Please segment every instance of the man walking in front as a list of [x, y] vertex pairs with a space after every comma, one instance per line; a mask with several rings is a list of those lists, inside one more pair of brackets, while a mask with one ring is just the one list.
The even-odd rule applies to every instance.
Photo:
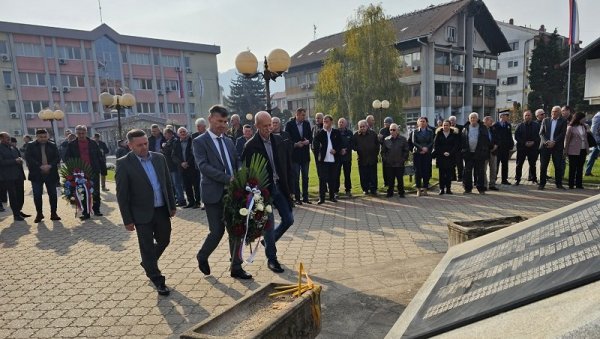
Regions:
[[564, 174], [563, 159], [564, 141], [567, 127], [567, 121], [561, 115], [561, 110], [560, 106], [553, 106], [551, 113], [551, 117], [545, 118], [542, 123], [539, 133], [540, 137], [540, 181], [538, 187], [539, 190], [544, 190], [547, 179], [547, 169], [551, 158], [555, 169], [555, 183], [557, 188], [561, 189], [565, 189], [561, 182]]
[[[96, 142], [95, 142], [87, 136], [87, 127], [83, 125], [78, 125], [76, 128], [76, 134], [77, 138], [69, 143], [66, 151], [65, 158], [67, 160], [74, 158], [78, 158], [89, 165], [91, 167], [92, 173], [89, 174], [93, 184], [93, 194], [92, 192], [93, 202], [92, 206], [95, 217], [104, 215], [100, 211], [100, 204], [101, 200], [100, 195], [100, 186], [99, 179], [101, 174], [106, 175], [106, 163]], [[87, 204], [83, 204], [83, 211], [80, 217], [81, 220], [85, 220], [90, 218], [90, 211], [88, 211]]]
[[[223, 219], [223, 199], [228, 185], [233, 179], [234, 172], [239, 166], [233, 142], [225, 133], [227, 129], [227, 120], [228, 112], [223, 106], [215, 105], [209, 109], [209, 130], [193, 140], [193, 146], [194, 158], [202, 175], [201, 191], [209, 226], [209, 233], [198, 253], [197, 258], [200, 271], [206, 275], [210, 275], [210, 267], [208, 259], [220, 242], [225, 232], [225, 225]], [[229, 237], [229, 246], [231, 257], [230, 273], [232, 277], [240, 279], [252, 279], [252, 275], [241, 269], [242, 259], [239, 254], [239, 247], [243, 245], [240, 240], [235, 240]]]
[[131, 152], [117, 160], [116, 171], [116, 192], [118, 204], [125, 228], [129, 231], [136, 231], [142, 260], [141, 265], [144, 269], [147, 276], [155, 286], [159, 295], [167, 295], [171, 292], [165, 283], [165, 278], [158, 267], [158, 261], [170, 242], [171, 228], [170, 218], [175, 216], [176, 210], [173, 190], [166, 160], [162, 154], [148, 151], [149, 146], [148, 139], [144, 131], [133, 129], [126, 134]]
[[54, 143], [49, 141], [48, 132], [44, 129], [38, 129], [36, 132], [36, 140], [30, 143], [26, 152], [25, 157], [29, 171], [28, 178], [31, 181], [35, 207], [37, 212], [34, 222], [39, 223], [44, 219], [42, 201], [42, 196], [44, 184], [49, 198], [51, 215], [50, 219], [54, 221], [62, 220], [57, 214], [57, 192], [56, 187], [59, 180], [58, 169], [60, 162], [60, 156], [58, 148]]
[[269, 215], [271, 227], [264, 232], [265, 244], [265, 253], [268, 260], [268, 268], [276, 273], [282, 273], [284, 271], [277, 259], [277, 252], [276, 243], [286, 231], [294, 222], [292, 211], [292, 204], [290, 187], [292, 183], [290, 174], [291, 162], [288, 149], [282, 138], [271, 133], [272, 125], [271, 117], [269, 113], [263, 111], [256, 113], [255, 120], [255, 125], [257, 129], [257, 133], [246, 143], [242, 156], [242, 160], [248, 167], [254, 154], [260, 154], [263, 158], [267, 160], [267, 170], [269, 174], [269, 187], [274, 206], [278, 210], [281, 220], [280, 224], [274, 228], [274, 213]]

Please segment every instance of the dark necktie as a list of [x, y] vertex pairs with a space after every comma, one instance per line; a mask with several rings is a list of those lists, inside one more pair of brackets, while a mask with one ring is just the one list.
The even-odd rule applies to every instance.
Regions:
[[232, 174], [229, 168], [229, 166], [226, 158], [225, 151], [223, 143], [222, 137], [217, 137], [218, 143], [219, 141], [220, 152], [221, 158], [225, 168], [226, 173], [229, 175], [231, 175]]

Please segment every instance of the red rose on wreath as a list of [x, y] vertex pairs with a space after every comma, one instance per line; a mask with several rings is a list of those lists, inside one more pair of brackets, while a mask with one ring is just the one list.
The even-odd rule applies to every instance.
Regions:
[[66, 180], [69, 181], [73, 181], [74, 180], [74, 176], [72, 175], [70, 175], [66, 177]]
[[72, 187], [76, 187], [76, 182], [74, 181], [70, 181], [70, 186]]
[[269, 191], [265, 189], [261, 189], [261, 193], [264, 198], [265, 199], [269, 199], [270, 195], [270, 192]]
[[256, 211], [255, 216], [255, 220], [261, 220], [263, 216], [263, 212], [261, 211]]
[[255, 187], [259, 184], [257, 179], [255, 178], [249, 178], [248, 180], [248, 184], [253, 187]]
[[72, 171], [76, 173], [78, 172], [81, 172], [81, 169], [77, 168], [76, 168]]
[[244, 196], [243, 197], [243, 192], [240, 190], [236, 190], [233, 194], [235, 200], [241, 200]]

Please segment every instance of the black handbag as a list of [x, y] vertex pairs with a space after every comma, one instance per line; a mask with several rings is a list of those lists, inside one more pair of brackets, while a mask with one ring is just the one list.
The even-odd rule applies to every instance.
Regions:
[[590, 148], [591, 147], [596, 147], [598, 144], [595, 139], [593, 135], [589, 130], [586, 134], [587, 134], [587, 140]]

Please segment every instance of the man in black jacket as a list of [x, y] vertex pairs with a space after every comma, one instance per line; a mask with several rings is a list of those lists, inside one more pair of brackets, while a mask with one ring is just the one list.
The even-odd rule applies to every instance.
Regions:
[[[347, 198], [352, 196], [351, 192], [352, 188], [351, 177], [352, 160], [353, 140], [353, 134], [351, 129], [349, 128], [347, 120], [344, 118], [340, 118], [338, 121], [338, 129], [342, 138], [342, 147], [340, 151], [340, 160], [338, 164], [338, 177], [340, 176], [342, 169], [344, 174], [344, 179], [345, 191]], [[339, 185], [338, 186], [338, 192], [339, 190]]]
[[[306, 120], [306, 110], [303, 108], [298, 108], [295, 113], [295, 117], [286, 123], [285, 131], [289, 133], [291, 143], [293, 144], [292, 161], [292, 170], [294, 175], [293, 179], [296, 204], [300, 205], [304, 202], [310, 204], [308, 197], [308, 172], [310, 160], [310, 155], [309, 151], [313, 139], [312, 137], [310, 123]], [[301, 173], [302, 175], [302, 187], [299, 183]]]
[[506, 185], [512, 185], [508, 180], [508, 164], [510, 152], [514, 146], [514, 141], [512, 135], [512, 127], [508, 119], [510, 112], [507, 110], [499, 113], [500, 117], [500, 120], [494, 124], [498, 142], [497, 159], [497, 166], [499, 170], [502, 164], [501, 175], [501, 184]]
[[183, 181], [181, 174], [178, 168], [179, 166], [173, 161], [173, 157], [174, 145], [176, 140], [174, 131], [170, 128], [166, 128], [162, 131], [166, 141], [162, 144], [161, 152], [165, 157], [167, 165], [176, 197], [177, 201], [176, 205], [180, 207], [186, 206], [186, 202], [184, 194]]
[[161, 147], [162, 145], [165, 141], [165, 139], [158, 125], [156, 124], [152, 124], [151, 127], [151, 135], [148, 139], [148, 143], [149, 151], [154, 152], [160, 152]]
[[[101, 140], [101, 136], [99, 133], [95, 133], [94, 136], [94, 140], [98, 145], [103, 157], [103, 161], [106, 162], [106, 157], [109, 153], [109, 149], [105, 142]], [[100, 180], [101, 178], [101, 187], [102, 191], [109, 191], [109, 190], [106, 186], [106, 175], [101, 175]]]
[[36, 140], [32, 142], [28, 145], [25, 157], [29, 171], [28, 178], [31, 181], [35, 207], [37, 212], [34, 222], [39, 223], [44, 219], [42, 201], [43, 186], [45, 185], [49, 198], [51, 215], [50, 219], [58, 221], [62, 219], [57, 215], [57, 192], [56, 187], [59, 180], [58, 169], [60, 162], [60, 158], [59, 151], [56, 145], [48, 139], [48, 132], [44, 129], [38, 129], [36, 132]]
[[516, 164], [515, 185], [519, 185], [520, 183], [522, 172], [522, 168], [526, 158], [528, 159], [530, 177], [529, 178], [532, 182], [537, 183], [536, 168], [536, 164], [540, 140], [539, 132], [540, 126], [537, 122], [533, 120], [532, 114], [530, 110], [526, 110], [523, 114], [523, 118], [524, 122], [518, 125], [515, 131], [515, 136], [517, 148]]
[[[93, 185], [93, 201], [92, 208], [95, 216], [100, 216], [104, 215], [100, 211], [100, 204], [101, 200], [100, 195], [100, 183], [99, 181], [100, 175], [106, 175], [107, 173], [106, 163], [96, 142], [87, 137], [87, 127], [83, 125], [78, 125], [75, 130], [77, 138], [68, 144], [65, 156], [66, 160], [78, 158], [90, 165], [92, 172], [90, 175]], [[84, 204], [82, 214], [80, 217], [81, 220], [85, 220], [90, 218], [90, 211], [87, 210], [86, 204]]]
[[316, 135], [313, 141], [313, 146], [316, 156], [316, 162], [319, 181], [319, 199], [318, 204], [323, 204], [325, 201], [325, 194], [329, 191], [329, 200], [333, 202], [337, 202], [336, 192], [339, 192], [339, 172], [337, 171], [341, 149], [343, 142], [342, 137], [338, 129], [333, 129], [333, 119], [329, 114], [323, 117], [323, 127]]
[[292, 211], [292, 204], [290, 188], [291, 182], [290, 174], [291, 162], [289, 158], [289, 153], [282, 139], [278, 136], [272, 135], [271, 130], [272, 126], [271, 117], [269, 113], [262, 111], [256, 114], [255, 119], [255, 125], [257, 129], [257, 133], [246, 143], [242, 156], [242, 161], [249, 167], [253, 154], [259, 154], [268, 161], [267, 170], [269, 174], [269, 187], [274, 206], [278, 211], [282, 222], [276, 227], [274, 227], [274, 217], [272, 212], [269, 216], [270, 220], [272, 226], [264, 232], [265, 244], [265, 253], [268, 260], [268, 268], [277, 273], [281, 273], [284, 271], [277, 259], [276, 241], [278, 241], [285, 232], [294, 222]]
[[24, 161], [18, 149], [11, 145], [11, 136], [6, 132], [0, 132], [0, 185], [7, 191], [13, 216], [15, 221], [23, 221], [25, 217], [29, 217], [30, 215], [25, 214], [21, 211], [24, 203], [24, 183], [25, 177], [22, 165]]
[[183, 208], [200, 208], [201, 204], [198, 169], [196, 167], [192, 145], [192, 138], [190, 137], [186, 128], [180, 127], [177, 132], [179, 137], [174, 144], [172, 158], [177, 165], [183, 179], [183, 184], [188, 200], [188, 204]]

